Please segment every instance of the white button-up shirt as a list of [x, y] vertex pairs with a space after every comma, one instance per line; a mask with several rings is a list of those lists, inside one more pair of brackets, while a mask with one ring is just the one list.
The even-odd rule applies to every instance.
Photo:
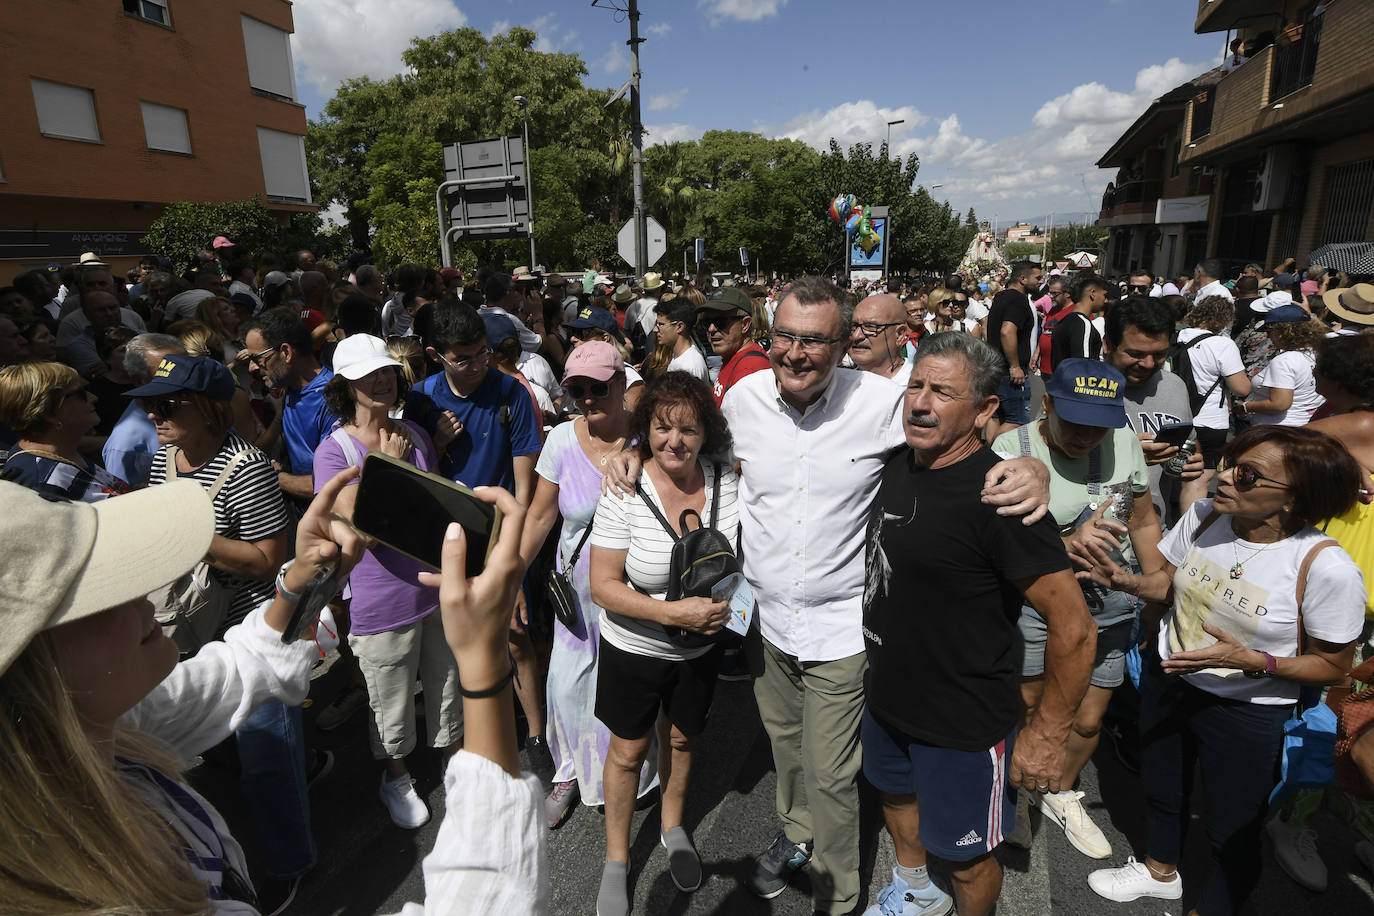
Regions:
[[1199, 302], [1206, 298], [1213, 296], [1220, 296], [1224, 298], [1228, 301], [1234, 301], [1234, 297], [1231, 291], [1220, 280], [1214, 280], [1197, 291], [1194, 301]]
[[763, 635], [779, 649], [803, 662], [840, 660], [865, 651], [861, 632], [866, 530], [870, 507], [888, 456], [905, 442], [901, 407], [903, 386], [872, 373], [836, 368], [824, 394], [801, 414], [781, 399], [773, 371], [752, 373], [727, 391], [722, 408], [734, 435], [734, 457], [741, 463], [740, 522], [744, 572], [754, 591]]

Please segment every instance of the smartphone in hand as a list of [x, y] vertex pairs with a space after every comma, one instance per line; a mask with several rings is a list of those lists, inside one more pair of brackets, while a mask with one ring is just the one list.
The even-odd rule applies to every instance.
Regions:
[[466, 577], [479, 575], [499, 534], [502, 515], [496, 506], [483, 501], [466, 487], [374, 451], [364, 459], [353, 516], [353, 525], [360, 532], [436, 570], [440, 569], [444, 536], [450, 522], [459, 522], [467, 538]]

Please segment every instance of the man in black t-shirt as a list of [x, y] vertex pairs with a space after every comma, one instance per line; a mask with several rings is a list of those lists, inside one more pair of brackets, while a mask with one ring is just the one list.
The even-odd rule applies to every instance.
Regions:
[[1032, 301], [1039, 293], [1044, 273], [1038, 265], [1023, 261], [1013, 265], [1006, 288], [995, 296], [989, 311], [986, 327], [987, 340], [1002, 354], [1005, 361], [1002, 381], [997, 393], [999, 401], [996, 417], [988, 425], [988, 441], [995, 439], [997, 435], [1029, 422], [1030, 389], [1027, 383], [1027, 374], [1030, 368], [1037, 317]]
[[1050, 359], [1052, 372], [1064, 358], [1102, 359], [1102, 336], [1093, 324], [1093, 319], [1105, 308], [1109, 287], [1108, 282], [1093, 273], [1075, 282], [1073, 289], [1073, 311], [1059, 320], [1052, 335]]
[[[1095, 644], [1093, 623], [1053, 522], [1044, 518], [1026, 527], [1020, 518], [1004, 516], [978, 499], [987, 471], [999, 459], [979, 438], [997, 409], [1001, 362], [995, 350], [967, 334], [943, 334], [930, 337], [917, 352], [905, 399], [907, 444], [885, 467], [872, 510], [867, 547], [863, 627], [868, 664], [862, 732], [864, 776], [880, 791], [898, 862], [892, 883], [878, 899], [900, 903], [897, 912], [947, 912], [947, 897], [928, 880], [926, 850], [952, 863], [960, 914], [989, 913], [1001, 891], [1001, 868], [992, 853], [1014, 822], [1016, 790], [1057, 791], [1061, 786], [1065, 746], [1074, 713], [1087, 688]], [[1018, 736], [1022, 704], [1018, 685], [1022, 650], [1017, 623], [1024, 594], [1049, 624], [1045, 698]]]

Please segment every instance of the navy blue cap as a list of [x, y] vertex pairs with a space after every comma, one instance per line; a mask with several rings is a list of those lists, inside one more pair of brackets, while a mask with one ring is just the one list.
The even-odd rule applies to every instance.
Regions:
[[1119, 428], [1128, 425], [1124, 399], [1125, 377], [1120, 371], [1100, 360], [1071, 358], [1060, 361], [1045, 389], [1052, 399], [1056, 413], [1066, 421], [1083, 426], [1110, 428]]
[[125, 392], [125, 396], [133, 398], [152, 397], [187, 391], [203, 394], [213, 399], [227, 401], [231, 399], [236, 388], [233, 376], [225, 366], [210, 358], [171, 354], [162, 359], [150, 382], [138, 388]]
[[615, 316], [607, 309], [597, 306], [586, 306], [579, 310], [577, 318], [570, 322], [565, 322], [564, 327], [575, 329], [595, 328], [608, 332], [618, 339], [623, 339]]
[[486, 342], [489, 349], [495, 350], [505, 339], [518, 338], [518, 332], [514, 323], [510, 318], [497, 312], [493, 311], [481, 315], [485, 328]]
[[1297, 305], [1284, 305], [1272, 309], [1263, 314], [1263, 320], [1260, 326], [1265, 327], [1276, 324], [1297, 323], [1309, 320], [1312, 316], [1305, 309]]

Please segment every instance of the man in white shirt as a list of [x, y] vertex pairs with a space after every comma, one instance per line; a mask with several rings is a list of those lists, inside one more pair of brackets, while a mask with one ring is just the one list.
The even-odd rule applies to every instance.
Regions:
[[661, 300], [663, 289], [663, 281], [660, 274], [652, 271], [645, 273], [642, 288], [643, 295], [628, 306], [624, 312], [627, 325], [632, 321], [638, 322], [646, 340], [650, 338], [654, 328], [656, 315], [655, 309]]
[[857, 368], [894, 381], [904, 388], [911, 366], [900, 340], [906, 325], [905, 306], [897, 296], [887, 293], [879, 293], [868, 296], [855, 306], [849, 354]]
[[1194, 287], [1197, 291], [1193, 300], [1199, 302], [1210, 296], [1221, 296], [1230, 301], [1234, 302], [1234, 297], [1230, 289], [1226, 287], [1220, 278], [1224, 271], [1222, 263], [1219, 258], [1206, 258], [1197, 264], [1194, 274]]
[[655, 323], [652, 328], [659, 344], [671, 348], [672, 356], [666, 371], [685, 371], [710, 384], [710, 377], [704, 357], [691, 338], [690, 330], [695, 320], [696, 308], [689, 299], [682, 297], [654, 305]]
[[57, 342], [59, 357], [88, 379], [104, 373], [107, 367], [97, 354], [96, 343], [98, 335], [109, 328], [122, 325], [142, 334], [148, 331], [139, 314], [127, 308], [121, 308], [113, 293], [104, 290], [88, 289], [82, 293], [81, 309], [63, 319], [58, 329]]
[[[749, 374], [727, 392], [722, 409], [735, 435], [735, 457], [740, 467], [741, 540], [745, 574], [755, 592], [762, 635], [762, 672], [755, 684], [757, 704], [771, 741], [777, 775], [777, 804], [783, 827], [768, 850], [757, 858], [751, 885], [760, 896], [777, 896], [797, 869], [811, 862], [815, 910], [822, 913], [847, 913], [856, 906], [859, 890], [858, 733], [863, 705], [865, 650], [861, 628], [865, 537], [869, 505], [888, 455], [905, 443], [900, 388], [878, 374], [836, 369], [850, 342], [852, 307], [827, 279], [811, 277], [793, 282], [777, 309], [770, 355], [773, 371]], [[1039, 463], [1001, 462], [988, 475], [997, 481], [1004, 515], [1048, 502], [1047, 473]]]

